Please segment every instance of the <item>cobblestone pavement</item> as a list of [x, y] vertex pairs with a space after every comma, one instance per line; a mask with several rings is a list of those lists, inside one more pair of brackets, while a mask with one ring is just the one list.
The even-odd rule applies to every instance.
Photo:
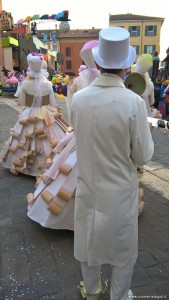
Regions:
[[[81, 300], [79, 291], [77, 287], [82, 278], [79, 262], [74, 259], [73, 254], [73, 231], [47, 229], [32, 221], [26, 216], [27, 206], [25, 198], [26, 194], [34, 191], [35, 179], [29, 176], [22, 175], [14, 176], [6, 169], [0, 168], [0, 278], [0, 300], [17, 300], [21, 299], [44, 300], [50, 299], [61, 300]], [[145, 209], [142, 215], [139, 219], [139, 255], [134, 270], [132, 281], [132, 290], [134, 291], [135, 299], [169, 299], [169, 189], [168, 185], [169, 179], [169, 139], [167, 135], [163, 135], [158, 129], [153, 129], [153, 137], [155, 144], [155, 152], [151, 162], [145, 168], [144, 173], [139, 175], [140, 179], [140, 186], [144, 188], [145, 192]], [[10, 128], [14, 125], [17, 119], [18, 112], [21, 108], [16, 106], [15, 99], [0, 97], [0, 149], [8, 137]], [[105, 288], [105, 292], [102, 299], [109, 300], [110, 266], [106, 265], [102, 269], [103, 284]], [[66, 111], [64, 103], [62, 99], [61, 105], [66, 119]]]

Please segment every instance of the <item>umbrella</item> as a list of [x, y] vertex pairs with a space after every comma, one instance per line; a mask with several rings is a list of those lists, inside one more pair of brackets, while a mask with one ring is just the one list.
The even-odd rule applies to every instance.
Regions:
[[31, 19], [31, 21], [34, 20], [40, 19], [40, 16], [41, 15], [38, 14], [34, 15]]
[[55, 15], [55, 19], [59, 20], [57, 19], [62, 18], [64, 17], [64, 12], [61, 12]]
[[29, 21], [33, 18], [31, 16], [27, 16], [24, 20], [23, 23], [27, 22], [31, 22]]
[[49, 15], [49, 19], [55, 19], [55, 16], [57, 15], [53, 14], [50, 16]]
[[44, 20], [49, 19], [49, 15], [47, 14], [44, 15], [39, 18], [42, 20]]
[[16, 24], [22, 24], [24, 20], [25, 19], [19, 19]]

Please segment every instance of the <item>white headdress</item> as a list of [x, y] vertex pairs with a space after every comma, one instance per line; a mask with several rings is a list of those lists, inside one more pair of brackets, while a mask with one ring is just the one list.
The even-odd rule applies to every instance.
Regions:
[[98, 46], [98, 41], [96, 40], [92, 40], [86, 43], [85, 43], [80, 52], [80, 56], [84, 62], [86, 66], [83, 71], [79, 73], [79, 75], [81, 79], [83, 88], [88, 86], [91, 82], [95, 80], [95, 78], [99, 76], [100, 74], [96, 66], [92, 53], [92, 49]]
[[42, 70], [43, 56], [39, 53], [34, 52], [29, 54], [28, 53], [27, 59], [29, 67], [28, 72], [27, 70], [27, 75], [32, 77], [35, 78], [34, 85], [35, 83], [35, 93], [32, 106], [35, 107], [40, 107], [42, 102], [42, 93], [40, 83], [41, 80], [46, 80], [44, 73]]

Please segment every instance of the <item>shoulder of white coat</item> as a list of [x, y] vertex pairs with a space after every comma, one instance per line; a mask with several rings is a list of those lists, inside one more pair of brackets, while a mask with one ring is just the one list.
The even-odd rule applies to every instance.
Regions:
[[130, 97], [130, 99], [134, 99], [133, 100], [139, 103], [144, 101], [142, 97], [143, 96], [140, 96], [131, 90], [127, 88], [125, 88], [125, 91], [126, 97]]
[[74, 105], [76, 103], [80, 103], [81, 100], [86, 93], [85, 92], [86, 88], [82, 89], [74, 93], [72, 97], [72, 105]]

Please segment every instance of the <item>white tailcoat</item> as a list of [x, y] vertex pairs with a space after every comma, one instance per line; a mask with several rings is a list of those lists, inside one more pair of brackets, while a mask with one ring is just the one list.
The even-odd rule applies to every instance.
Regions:
[[128, 266], [133, 266], [136, 260], [138, 251], [137, 247], [138, 241], [138, 186], [137, 165], [145, 165], [151, 158], [154, 151], [154, 145], [147, 120], [145, 102], [142, 98], [126, 88], [118, 75], [103, 74], [92, 82], [90, 86], [74, 94], [72, 102], [72, 121], [75, 133], [77, 151], [78, 167], [78, 178], [75, 202], [75, 215], [74, 219], [75, 223], [74, 254], [79, 261], [86, 262], [91, 266], [107, 263], [116, 266], [124, 268]]

